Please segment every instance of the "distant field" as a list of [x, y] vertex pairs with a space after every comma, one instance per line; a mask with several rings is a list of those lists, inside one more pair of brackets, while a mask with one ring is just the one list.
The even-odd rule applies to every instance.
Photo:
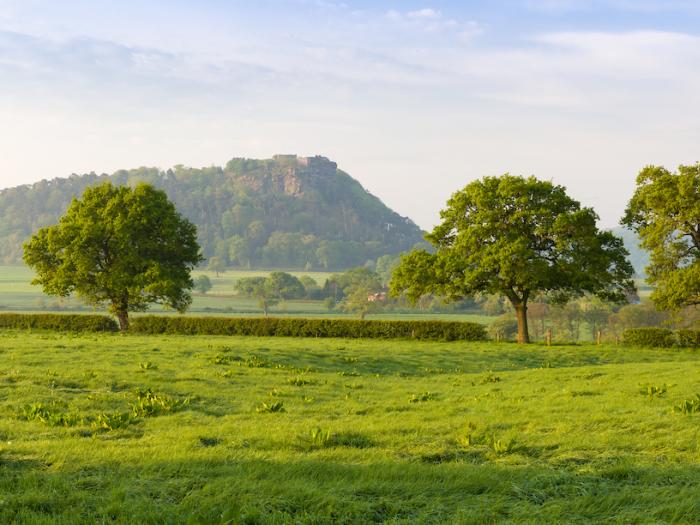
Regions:
[[0, 331], [0, 523], [248, 523], [271, 524], [390, 523], [394, 524], [545, 523], [695, 523], [699, 515], [698, 414], [674, 413], [673, 407], [700, 394], [700, 357], [696, 352], [625, 349], [611, 346], [519, 347], [510, 344], [210, 337], [145, 337], [114, 335], [70, 335]]
[[[35, 274], [26, 266], [0, 266], [0, 309], [5, 310], [30, 312], [51, 309], [59, 306], [71, 310], [80, 309], [86, 311], [93, 311], [75, 298], [61, 299], [44, 295], [39, 287], [29, 284]], [[214, 287], [205, 295], [195, 293], [189, 315], [262, 316], [256, 300], [234, 296], [234, 283], [242, 277], [269, 276], [270, 270], [258, 271], [228, 271], [217, 276], [212, 272], [204, 271], [193, 271], [193, 277], [203, 274], [208, 275]], [[351, 314], [326, 310], [321, 301], [286, 301], [272, 309], [271, 314], [278, 316], [326, 317], [352, 317]], [[369, 316], [374, 319], [426, 319], [459, 320], [487, 323], [493, 321], [489, 316], [468, 314], [398, 313], [386, 313]], [[292, 272], [297, 278], [305, 275], [313, 277], [321, 287], [332, 273], [314, 272]], [[148, 313], [175, 313], [155, 305]]]

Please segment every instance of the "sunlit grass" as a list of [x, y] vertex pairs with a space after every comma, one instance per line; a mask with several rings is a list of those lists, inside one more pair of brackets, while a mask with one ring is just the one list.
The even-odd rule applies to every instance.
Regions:
[[694, 521], [698, 512], [698, 414], [673, 409], [700, 392], [700, 361], [696, 353], [586, 346], [547, 347], [484, 343], [201, 337], [74, 336], [45, 333], [0, 332], [0, 522], [247, 523], [339, 523], [627, 522]]

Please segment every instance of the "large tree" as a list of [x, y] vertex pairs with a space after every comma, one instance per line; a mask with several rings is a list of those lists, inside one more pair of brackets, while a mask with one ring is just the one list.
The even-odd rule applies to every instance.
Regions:
[[621, 240], [609, 232], [599, 230], [596, 225], [597, 217], [591, 208], [584, 208], [566, 194], [565, 188], [532, 177], [526, 178], [506, 174], [500, 177], [486, 177], [471, 183], [453, 195], [441, 213], [442, 222], [426, 238], [435, 248], [435, 253], [420, 250], [404, 256], [391, 281], [391, 291], [395, 295], [404, 293], [410, 301], [415, 302], [424, 294], [435, 293], [454, 300], [478, 293], [498, 294], [506, 297], [515, 309], [518, 322], [518, 343], [529, 342], [527, 319], [527, 302], [537, 294], [549, 294], [554, 301], [562, 302], [587, 292], [610, 300], [621, 301], [635, 287], [630, 277], [634, 274]]
[[298, 299], [303, 297], [305, 293], [305, 288], [299, 279], [289, 273], [283, 272], [273, 272], [267, 277], [259, 277], [241, 278], [236, 282], [235, 289], [239, 292], [249, 297], [256, 298], [266, 318], [268, 316], [270, 307], [277, 305], [281, 300]]
[[637, 188], [627, 207], [625, 215], [621, 222], [639, 234], [642, 247], [650, 253], [650, 264], [646, 269], [648, 282], [653, 285], [652, 299], [658, 308], [675, 310], [687, 306], [700, 304], [700, 163], [690, 166], [680, 166], [677, 173], [673, 173], [662, 167], [648, 166], [641, 171], [637, 178]]
[[85, 190], [80, 199], [74, 198], [67, 211], [58, 224], [40, 229], [24, 246], [24, 261], [36, 271], [36, 278], [31, 282], [41, 285], [45, 293], [58, 296], [66, 296], [75, 293], [89, 304], [97, 306], [106, 304], [119, 321], [121, 330], [127, 330], [129, 326], [128, 312], [144, 311], [153, 303], [164, 304], [183, 313], [191, 303], [190, 291], [194, 285], [189, 273], [201, 260], [195, 226], [180, 215], [164, 193], [147, 184], [140, 184], [135, 187], [114, 186], [108, 182]]

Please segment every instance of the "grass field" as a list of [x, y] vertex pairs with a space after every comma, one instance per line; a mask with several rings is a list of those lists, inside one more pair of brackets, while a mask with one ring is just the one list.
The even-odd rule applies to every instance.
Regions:
[[700, 513], [696, 490], [700, 481], [699, 414], [675, 413], [672, 407], [700, 393], [700, 360], [697, 353], [585, 346], [542, 347], [484, 343], [200, 337], [81, 336], [0, 331], [0, 523], [550, 523], [697, 523]]
[[[0, 310], [30, 312], [54, 310], [58, 307], [66, 310], [90, 312], [94, 310], [75, 298], [60, 299], [44, 295], [40, 287], [29, 284], [34, 276], [32, 270], [25, 266], [0, 266]], [[203, 271], [193, 271], [193, 278], [203, 274], [211, 279], [214, 288], [204, 295], [195, 293], [188, 315], [263, 316], [256, 300], [234, 295], [234, 284], [238, 278], [270, 275], [268, 269], [258, 271], [228, 271], [217, 276], [213, 272]], [[277, 316], [314, 317], [339, 317], [348, 318], [357, 317], [352, 314], [335, 311], [329, 312], [320, 301], [295, 300], [282, 302], [271, 310], [271, 314]], [[489, 316], [469, 313], [446, 314], [442, 313], [401, 313], [387, 312], [368, 316], [373, 319], [420, 319], [459, 320], [477, 322], [488, 324], [493, 320]], [[290, 272], [298, 277], [307, 275], [315, 279], [321, 286], [331, 273], [315, 272]], [[171, 311], [154, 304], [149, 313], [158, 314], [175, 314]]]

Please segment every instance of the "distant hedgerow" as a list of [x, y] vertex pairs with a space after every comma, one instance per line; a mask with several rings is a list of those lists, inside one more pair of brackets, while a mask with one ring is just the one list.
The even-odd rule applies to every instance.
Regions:
[[700, 347], [700, 330], [696, 330], [684, 329], [677, 332], [679, 346], [689, 348], [696, 348]]
[[110, 317], [103, 315], [59, 314], [36, 314], [2, 313], [0, 316], [0, 328], [21, 329], [41, 329], [61, 331], [86, 332], [114, 332], [118, 330], [118, 326], [115, 320]]
[[313, 337], [380, 338], [390, 339], [397, 338], [432, 340], [464, 340], [473, 341], [486, 339], [486, 331], [484, 325], [467, 322], [367, 320], [333, 319], [282, 318], [231, 318], [209, 317], [142, 316], [132, 320], [131, 331], [147, 334], [220, 335]]
[[676, 340], [673, 331], [667, 329], [655, 327], [644, 327], [625, 330], [623, 334], [623, 341], [625, 345], [633, 346], [650, 347], [669, 348], [675, 346]]

